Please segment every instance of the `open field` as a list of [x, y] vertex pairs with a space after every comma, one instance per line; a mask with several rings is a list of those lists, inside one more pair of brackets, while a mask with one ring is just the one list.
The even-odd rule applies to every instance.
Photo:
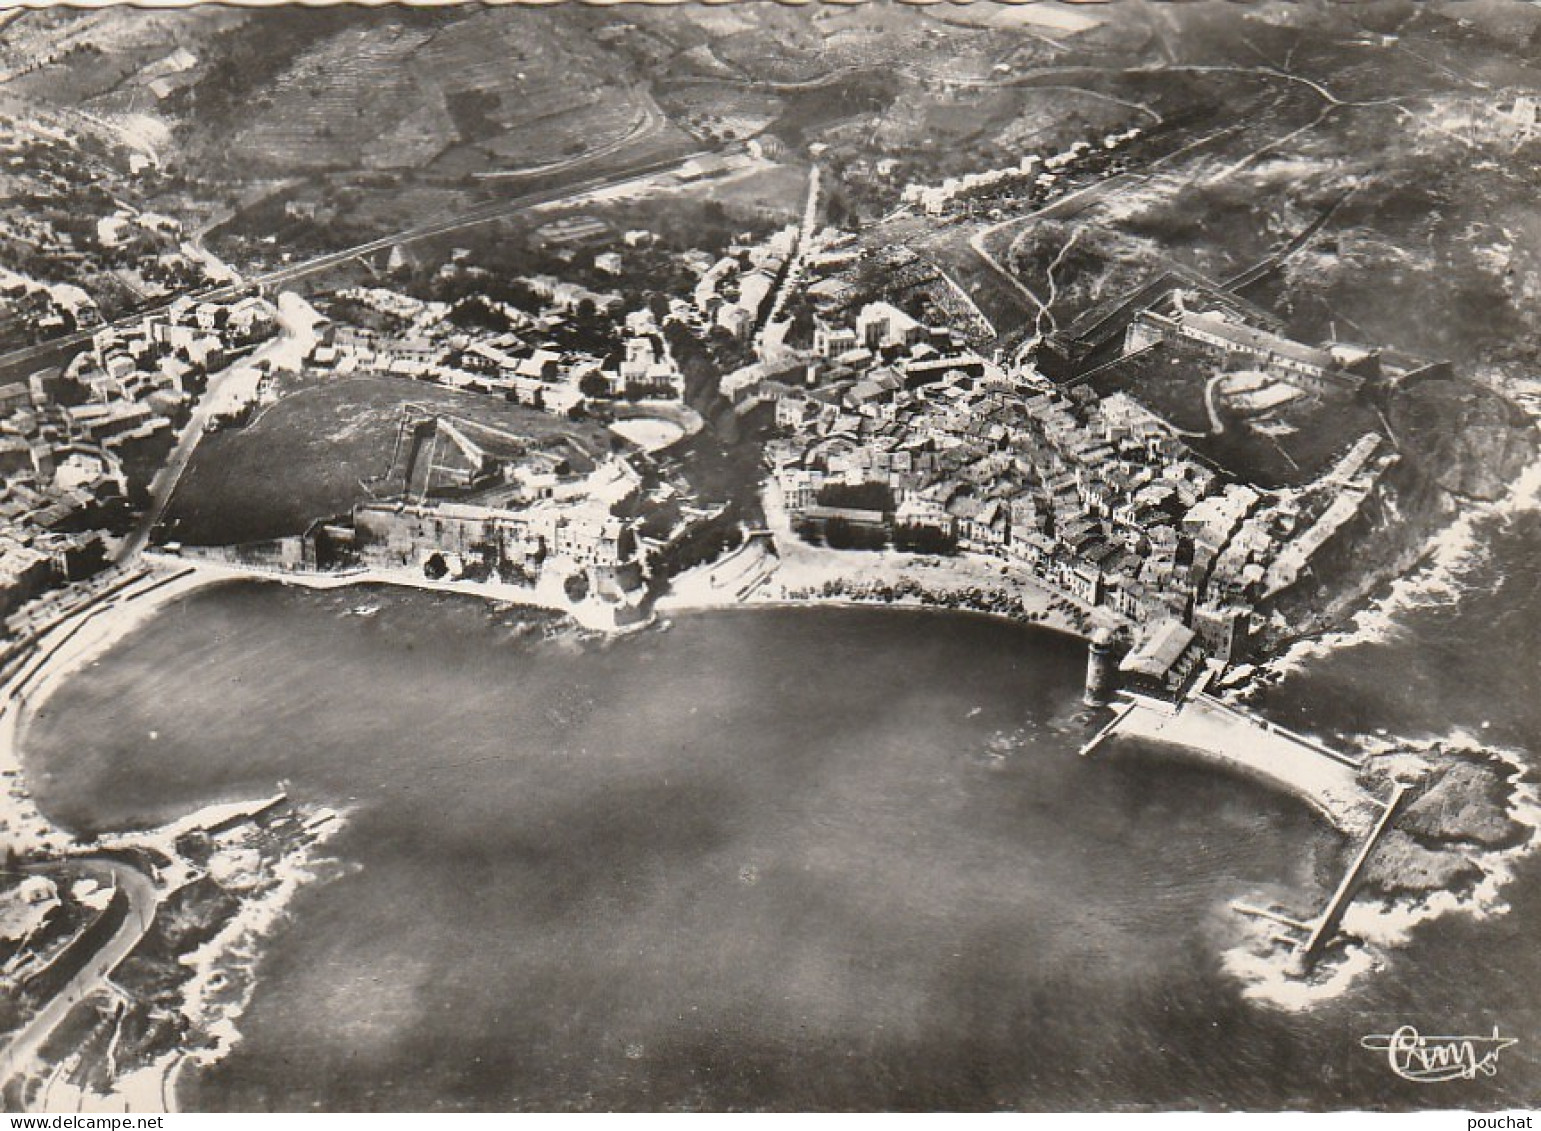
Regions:
[[[1373, 407], [1356, 400], [1315, 396], [1281, 383], [1266, 383], [1257, 375], [1236, 373], [1217, 381], [1224, 368], [1198, 349], [1171, 341], [1104, 370], [1092, 381], [1101, 394], [1123, 391], [1184, 432], [1184, 443], [1246, 482], [1264, 488], [1300, 485], [1315, 479], [1361, 435], [1384, 430]], [[1216, 432], [1206, 399], [1212, 395], [1221, 429]]]
[[532, 437], [568, 436], [592, 453], [605, 450], [609, 440], [599, 425], [569, 422], [489, 396], [461, 393], [399, 378], [366, 377], [305, 386], [263, 411], [244, 428], [206, 435], [171, 499], [165, 522], [165, 539], [192, 544], [229, 544], [299, 533], [314, 519], [341, 513], [370, 496], [359, 481], [387, 472], [403, 404], [417, 404], [455, 413], [492, 426]]
[[1081, 140], [1096, 140], [1107, 133], [1149, 123], [1149, 115], [1127, 100], [1106, 97], [1091, 85], [1070, 77], [1061, 82], [1037, 86], [991, 83], [954, 89], [912, 85], [902, 88], [872, 136], [876, 145], [903, 162], [907, 177], [923, 183], [937, 183], [945, 178], [1014, 165], [1023, 155], [1036, 151], [1052, 153]]
[[0, 81], [7, 79], [7, 91], [57, 105], [91, 104], [95, 111], [133, 111], [155, 100], [147, 84], [176, 71], [165, 62], [179, 44], [197, 53], [207, 39], [243, 19], [228, 8], [212, 5], [195, 10], [154, 11], [107, 8], [93, 11], [59, 9], [29, 13], [26, 20], [16, 20], [6, 26], [0, 48]]
[[[1105, 75], [1103, 87], [1133, 101], [1148, 98], [1157, 75], [1203, 109], [1188, 112], [1175, 136], [1156, 130], [1129, 153], [1133, 178], [1069, 216], [1048, 211], [993, 230], [987, 246], [1027, 290], [1044, 300], [1059, 324], [1173, 263], [1222, 281], [1279, 251], [1336, 204], [1325, 224], [1286, 260], [1280, 273], [1249, 288], [1246, 296], [1281, 313], [1289, 334], [1307, 342], [1334, 338], [1403, 349], [1510, 376], [1523, 376], [1541, 357], [1535, 345], [1540, 331], [1541, 259], [1529, 251], [1541, 233], [1534, 211], [1538, 142], [1520, 135], [1502, 118], [1503, 90], [1448, 91], [1481, 53], [1445, 45], [1433, 67], [1420, 60], [1425, 43], [1392, 48], [1313, 41], [1301, 36], [1294, 45], [1294, 72], [1228, 63]], [[1004, 281], [960, 262], [956, 275], [993, 319]], [[1541, 74], [1521, 74], [1510, 67], [1503, 77], [1541, 84]], [[958, 244], [956, 227], [927, 241]]]
[[805, 168], [795, 165], [774, 165], [704, 187], [687, 189], [680, 194], [683, 200], [703, 204], [709, 201], [717, 201], [729, 215], [744, 219], [792, 221], [801, 217], [808, 190], [808, 175]]
[[[1501, 112], [1514, 87], [1535, 89], [1541, 78], [1531, 54], [1486, 27], [1456, 24], [1440, 9], [1411, 8], [1394, 15], [1389, 8], [1367, 23], [1386, 38], [1274, 28], [1274, 68], [1195, 63], [1185, 75], [1196, 89], [1222, 81], [1233, 93], [1222, 103], [1249, 126], [1208, 151], [1168, 163], [1159, 179], [1101, 210], [1096, 219], [1125, 234], [1150, 240], [1172, 259], [1218, 278], [1265, 254], [1310, 223], [1326, 204], [1348, 193], [1314, 241], [1288, 262], [1281, 278], [1266, 281], [1247, 296], [1279, 310], [1292, 334], [1306, 340], [1334, 337], [1401, 348], [1516, 374], [1536, 362], [1536, 294], [1541, 291], [1541, 263], [1524, 249], [1535, 246], [1536, 143], [1519, 134]], [[1265, 110], [1247, 110], [1236, 100], [1250, 84]], [[1042, 271], [1041, 260], [1024, 259], [1017, 265], [1026, 278]], [[1203, 54], [1203, 41], [1189, 40], [1191, 55]]]
[[[1533, 207], [1541, 183], [1534, 161], [1519, 159], [1512, 145], [1438, 137], [1386, 157], [1384, 167], [1366, 173], [1314, 246], [1293, 260], [1274, 290], [1296, 333], [1393, 344], [1413, 352], [1528, 374], [1541, 358], [1535, 344], [1541, 323], [1535, 299], [1541, 292], [1541, 259], [1533, 250], [1541, 228]], [[1508, 166], [1511, 176], [1496, 175], [1499, 162]], [[1490, 166], [1489, 173], [1473, 172], [1473, 165]]]
[[489, 155], [514, 168], [536, 168], [562, 160], [578, 157], [589, 151], [619, 142], [640, 126], [645, 110], [631, 92], [617, 92], [602, 89], [586, 93], [582, 101], [556, 109], [547, 117], [532, 117], [511, 125], [484, 144]]
[[723, 82], [693, 82], [675, 84], [660, 88], [656, 93], [658, 103], [677, 121], [694, 130], [710, 132], [720, 137], [747, 137], [758, 133], [776, 119], [783, 107], [783, 102], [773, 92], [742, 84]]
[[[644, 292], [686, 293], [697, 276], [681, 265], [674, 253], [693, 248], [717, 254], [746, 233], [758, 237], [799, 217], [807, 194], [807, 170], [796, 166], [764, 164], [756, 168], [682, 186], [651, 186], [646, 192], [628, 193], [566, 205], [551, 205], [414, 242], [408, 252], [420, 263], [433, 266], [448, 259], [457, 248], [468, 252], [466, 263], [504, 278], [546, 273], [602, 291], [615, 291], [640, 303]], [[612, 233], [646, 229], [654, 238], [647, 247], [623, 248], [615, 234], [577, 246], [553, 242], [539, 230], [557, 221], [581, 217], [607, 223]], [[620, 250], [624, 267], [618, 276], [595, 267], [595, 252], [608, 249]]]

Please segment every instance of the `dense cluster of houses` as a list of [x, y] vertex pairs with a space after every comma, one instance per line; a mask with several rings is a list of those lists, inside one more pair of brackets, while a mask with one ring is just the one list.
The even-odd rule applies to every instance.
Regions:
[[[360, 287], [337, 292], [334, 299], [370, 311], [369, 326], [340, 313], [325, 329], [307, 361], [317, 372], [338, 374], [385, 373], [478, 392], [490, 392], [554, 414], [564, 414], [589, 399], [682, 399], [686, 383], [662, 327], [669, 322], [680, 324], [702, 339], [717, 331], [745, 344], [771, 312], [777, 285], [797, 246], [797, 228], [789, 225], [756, 242], [745, 236], [716, 258], [698, 250], [683, 251], [677, 258], [697, 279], [688, 297], [674, 297], [665, 309], [626, 310], [622, 296], [542, 274], [515, 280], [543, 303], [537, 312], [481, 298], [508, 328], [486, 329], [456, 319], [452, 304], [422, 300], [384, 287]], [[613, 275], [623, 267], [620, 252], [606, 251], [594, 256], [596, 268]], [[652, 233], [639, 229], [625, 234], [627, 247], [649, 243]]]
[[1299, 490], [1266, 493], [1233, 480], [1199, 459], [1163, 420], [1123, 393], [1102, 397], [1086, 386], [1062, 389], [1030, 368], [1009, 373], [969, 352], [941, 349], [949, 340], [892, 308], [871, 303], [848, 326], [820, 324], [816, 336], [819, 362], [809, 368], [807, 386], [788, 389], [777, 402], [777, 422], [785, 435], [768, 449], [774, 476], [790, 515], [813, 537], [832, 522], [885, 535], [928, 529], [963, 550], [998, 557], [1078, 600], [1138, 625], [1183, 624], [1213, 653], [1229, 657], [1243, 645], [1255, 613], [1308, 570], [1312, 556], [1357, 513], [1392, 457], [1372, 434], [1357, 442], [1318, 482]]
[[40, 336], [68, 333], [79, 328], [88, 328], [101, 322], [100, 312], [89, 294], [81, 288], [72, 284], [48, 283], [0, 266], [0, 306], [8, 319], [28, 326]]
[[86, 577], [101, 567], [107, 555], [102, 531], [111, 525], [106, 515], [127, 505], [131, 479], [125, 466], [137, 452], [165, 443], [212, 371], [224, 366], [231, 357], [275, 332], [274, 308], [261, 298], [248, 297], [227, 303], [179, 301], [162, 314], [147, 317], [128, 327], [103, 327], [65, 370], [42, 369], [23, 381], [0, 386], [0, 613], [7, 613], [47, 589]]
[[[490, 330], [456, 324], [448, 303], [423, 301], [385, 288], [356, 288], [337, 295], [389, 317], [389, 331], [337, 321], [326, 326], [307, 363], [319, 372], [339, 375], [379, 372], [476, 392], [501, 394], [510, 400], [555, 414], [564, 414], [587, 399], [622, 398], [679, 399], [685, 382], [651, 310], [635, 311], [619, 320], [620, 298], [542, 276], [522, 280], [550, 306], [536, 315], [503, 303], [497, 306], [509, 328]], [[602, 353], [561, 340], [582, 305], [618, 326], [619, 348]]]
[[797, 234], [795, 225], [778, 230], [762, 243], [742, 248], [731, 248], [730, 253], [712, 263], [699, 278], [692, 292], [693, 321], [699, 326], [716, 326], [726, 331], [739, 341], [747, 341], [764, 316], [775, 292], [777, 279], [784, 270], [795, 249]]
[[[180, 220], [136, 207], [124, 201], [130, 195], [119, 171], [102, 162], [83, 159], [76, 130], [42, 121], [17, 122], [0, 116], [0, 171], [6, 178], [9, 197], [28, 204], [0, 214], [0, 242], [25, 254], [7, 256], [9, 268], [0, 268], [0, 314], [34, 341], [99, 325], [104, 319], [96, 298], [111, 294], [129, 295], [141, 302], [167, 298], [174, 292], [213, 282], [230, 282], [229, 269], [190, 242]], [[145, 166], [131, 159], [133, 173]]]
[[39, 491], [25, 484], [9, 487], [0, 505], [0, 614], [9, 614], [30, 598], [55, 587], [90, 576], [104, 565], [105, 551], [100, 534], [58, 531], [47, 526], [60, 516], [88, 506], [91, 500], [65, 492]]
[[1138, 127], [1105, 135], [1097, 146], [1087, 141], [1077, 141], [1068, 148], [1045, 156], [1034, 153], [1024, 155], [1016, 165], [945, 179], [939, 185], [907, 184], [900, 196], [904, 204], [920, 207], [927, 215], [942, 215], [956, 204], [1025, 188], [1042, 192], [1052, 191], [1063, 176], [1096, 152], [1109, 153], [1140, 137], [1142, 132]]

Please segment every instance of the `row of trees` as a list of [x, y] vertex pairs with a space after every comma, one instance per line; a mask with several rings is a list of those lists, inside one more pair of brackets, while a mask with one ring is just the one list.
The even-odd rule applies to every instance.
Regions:
[[896, 508], [891, 489], [887, 484], [879, 482], [866, 482], [858, 484], [851, 484], [840, 482], [826, 482], [821, 486], [817, 497], [820, 505], [890, 513]]
[[905, 552], [940, 555], [952, 554], [957, 551], [957, 541], [951, 533], [928, 525], [894, 524], [890, 530], [850, 521], [837, 516], [820, 523], [806, 519], [797, 524], [797, 532], [804, 540], [813, 544], [821, 543], [833, 549], [880, 550], [890, 547]]

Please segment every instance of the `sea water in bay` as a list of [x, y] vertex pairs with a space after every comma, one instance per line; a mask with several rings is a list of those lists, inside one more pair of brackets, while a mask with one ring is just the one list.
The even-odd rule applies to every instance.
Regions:
[[[322, 594], [237, 584], [173, 604], [62, 689], [29, 728], [28, 769], [45, 810], [78, 829], [153, 824], [211, 800], [262, 795], [283, 779], [297, 797], [351, 808], [347, 829], [327, 846], [341, 874], [304, 890], [268, 944], [240, 1042], [222, 1063], [183, 1077], [180, 1099], [190, 1109], [1409, 1107], [1533, 1106], [1540, 1097], [1541, 893], [1530, 861], [1506, 891], [1513, 909], [1483, 922], [1453, 915], [1423, 927], [1340, 997], [1294, 1013], [1254, 1000], [1224, 964], [1246, 929], [1228, 905], [1235, 898], [1316, 904], [1341, 861], [1341, 842], [1296, 801], [1213, 769], [1129, 749], [1080, 759], [1082, 645], [1042, 631], [957, 615], [824, 609], [750, 610], [678, 618], [672, 629], [603, 642], [520, 631], [517, 618], [468, 599], [375, 590]], [[1390, 636], [1320, 657], [1268, 693], [1267, 708], [1320, 733], [1478, 731], [1509, 747], [1532, 748], [1541, 712], [1529, 642], [1537, 614], [1541, 523], [1511, 524], [1455, 601], [1407, 611]], [[1517, 1034], [1495, 1077], [1433, 1086], [1400, 1081], [1358, 1039], [1408, 1022], [1431, 1032]]]

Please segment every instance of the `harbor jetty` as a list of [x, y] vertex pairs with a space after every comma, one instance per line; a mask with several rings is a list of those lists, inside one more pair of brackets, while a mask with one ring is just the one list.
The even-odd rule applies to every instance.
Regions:
[[1119, 692], [1112, 716], [1079, 751], [1084, 757], [1121, 740], [1133, 740], [1218, 763], [1281, 788], [1305, 801], [1342, 833], [1359, 839], [1354, 857], [1322, 910], [1313, 917], [1298, 916], [1280, 908], [1261, 908], [1239, 901], [1232, 904], [1235, 911], [1271, 922], [1277, 929], [1273, 939], [1290, 950], [1292, 974], [1305, 977], [1334, 939], [1376, 847], [1395, 815], [1408, 787], [1395, 782], [1387, 799], [1381, 800], [1360, 780], [1366, 759], [1335, 750], [1313, 738], [1293, 732], [1253, 712], [1221, 701], [1205, 691], [1209, 679], [1201, 677], [1180, 699], [1170, 701], [1126, 690]]
[[1380, 815], [1361, 841], [1349, 866], [1321, 911], [1310, 919], [1295, 917], [1277, 907], [1262, 908], [1242, 900], [1232, 901], [1232, 909], [1242, 914], [1272, 922], [1280, 929], [1273, 936], [1275, 941], [1291, 950], [1291, 972], [1296, 976], [1307, 975], [1335, 936], [1376, 846], [1399, 809], [1409, 787], [1399, 782], [1393, 785], [1390, 795], [1381, 805]]
[[1305, 800], [1339, 829], [1351, 834], [1363, 833], [1377, 817], [1380, 805], [1358, 780], [1363, 760], [1335, 751], [1318, 741], [1291, 731], [1242, 708], [1227, 704], [1201, 690], [1176, 703], [1124, 691], [1115, 716], [1080, 752], [1086, 756], [1115, 739], [1132, 739], [1192, 752], [1278, 786]]

